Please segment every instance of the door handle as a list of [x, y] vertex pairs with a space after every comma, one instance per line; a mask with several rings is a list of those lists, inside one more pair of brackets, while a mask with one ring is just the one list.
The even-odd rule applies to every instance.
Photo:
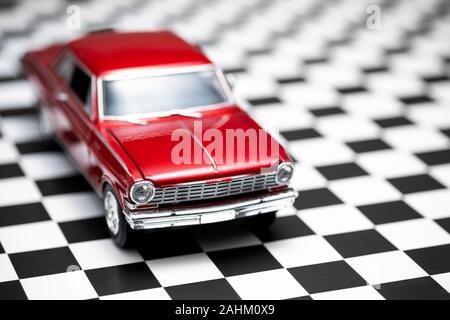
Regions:
[[66, 93], [62, 91], [56, 91], [54, 94], [55, 99], [61, 102], [65, 102], [68, 101], [68, 97], [67, 93]]

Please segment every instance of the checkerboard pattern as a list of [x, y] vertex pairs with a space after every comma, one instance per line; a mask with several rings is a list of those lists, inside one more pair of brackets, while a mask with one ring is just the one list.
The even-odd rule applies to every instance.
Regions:
[[[100, 0], [82, 1], [37, 0], [20, 2], [0, 1], [0, 299], [398, 299], [450, 299], [450, 1], [377, 1], [217, 0], [123, 1]], [[246, 224], [220, 225], [150, 234], [133, 250], [118, 249], [109, 238], [103, 220], [101, 203], [55, 142], [39, 138], [36, 117], [36, 96], [21, 75], [18, 60], [26, 50], [73, 37], [87, 30], [102, 27], [112, 27], [123, 30], [171, 29], [202, 47], [219, 66], [236, 77], [235, 92], [262, 125], [284, 139], [297, 167], [293, 185], [300, 193], [294, 208], [280, 212], [276, 222], [265, 231]], [[66, 25], [68, 5], [81, 7], [82, 30], [71, 30]], [[373, 31], [366, 25], [368, 4], [381, 8], [381, 28]]]

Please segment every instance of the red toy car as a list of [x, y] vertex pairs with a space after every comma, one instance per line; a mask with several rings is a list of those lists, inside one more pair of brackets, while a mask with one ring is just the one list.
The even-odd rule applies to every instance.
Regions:
[[22, 60], [25, 73], [37, 87], [41, 102], [40, 111], [41, 127], [45, 133], [54, 135], [95, 190], [104, 200], [107, 227], [118, 246], [130, 245], [138, 230], [196, 225], [258, 215], [262, 221], [269, 222], [274, 219], [276, 211], [291, 205], [297, 193], [287, 186], [293, 174], [293, 165], [285, 150], [263, 130], [235, 103], [228, 83], [224, 75], [201, 51], [170, 32], [122, 33], [111, 31], [90, 34], [71, 42], [27, 53]]

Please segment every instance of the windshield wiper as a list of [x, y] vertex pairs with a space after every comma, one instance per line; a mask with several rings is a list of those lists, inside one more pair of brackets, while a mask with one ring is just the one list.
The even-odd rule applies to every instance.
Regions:
[[187, 117], [200, 118], [202, 117], [202, 114], [198, 112], [187, 111], [185, 110], [176, 109], [169, 112], [161, 112], [160, 115], [158, 114], [157, 113], [155, 117], [165, 117], [174, 115], [178, 115]]

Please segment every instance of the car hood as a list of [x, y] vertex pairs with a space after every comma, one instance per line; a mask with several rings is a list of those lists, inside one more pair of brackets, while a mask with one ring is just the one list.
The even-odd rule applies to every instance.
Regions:
[[[196, 118], [178, 115], [173, 115], [159, 118], [147, 119], [144, 124], [116, 121], [110, 124], [108, 130], [119, 143], [141, 172], [143, 177], [152, 181], [159, 186], [195, 181], [210, 180], [239, 175], [258, 173], [262, 171], [273, 170], [280, 160], [289, 159], [283, 148], [240, 108], [235, 107], [200, 112], [202, 118]], [[231, 135], [247, 133], [252, 136], [253, 141], [237, 139]], [[255, 153], [255, 143], [268, 146], [265, 153]], [[253, 133], [257, 133], [262, 138], [255, 141]], [[222, 141], [216, 140], [218, 136], [222, 136]], [[234, 146], [229, 142], [234, 139]], [[214, 141], [216, 148], [211, 145]]]

